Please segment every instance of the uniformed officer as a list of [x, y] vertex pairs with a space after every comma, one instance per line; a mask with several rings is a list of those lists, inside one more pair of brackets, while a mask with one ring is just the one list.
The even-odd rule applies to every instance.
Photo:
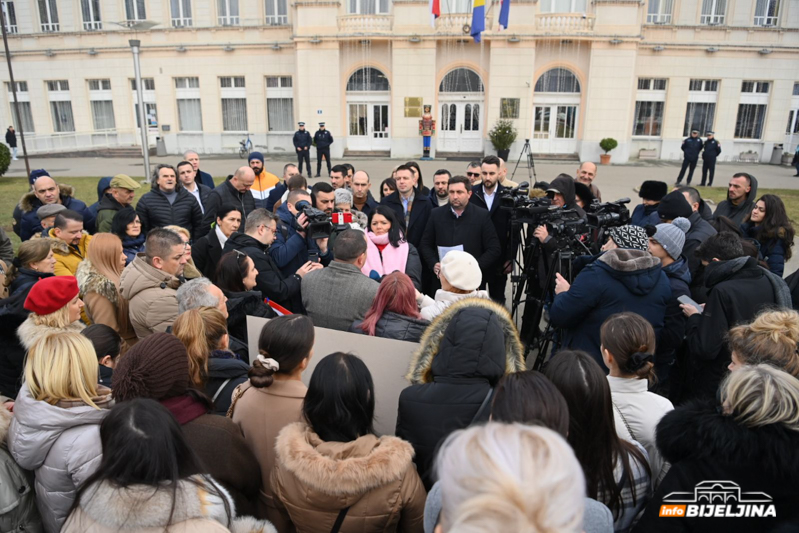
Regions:
[[312, 143], [310, 133], [305, 130], [305, 122], [298, 122], [299, 130], [294, 134], [293, 141], [298, 157], [298, 167], [300, 174], [302, 174], [303, 166], [303, 161], [305, 161], [307, 169], [307, 176], [311, 176], [310, 154], [309, 150]]
[[326, 128], [324, 122], [319, 122], [319, 129], [315, 134], [313, 140], [316, 147], [317, 155], [317, 169], [315, 177], [320, 177], [322, 158], [324, 157], [327, 165], [328, 175], [329, 177], [331, 171], [330, 150], [330, 146], [334, 141], [332, 135]]
[[676, 184], [680, 184], [687, 168], [689, 168], [686, 184], [690, 185], [694, 171], [698, 162], [698, 158], [703, 146], [703, 142], [699, 136], [699, 130], [692, 130], [690, 136], [683, 141], [681, 148], [684, 153], [684, 158], [680, 172], [678, 176]]
[[701, 186], [705, 186], [709, 171], [709, 180], [707, 180], [707, 186], [712, 186], [715, 170], [716, 160], [721, 151], [721, 147], [719, 142], [715, 140], [713, 131], [706, 132], [707, 139], [704, 143], [704, 147], [702, 155], [703, 161]]

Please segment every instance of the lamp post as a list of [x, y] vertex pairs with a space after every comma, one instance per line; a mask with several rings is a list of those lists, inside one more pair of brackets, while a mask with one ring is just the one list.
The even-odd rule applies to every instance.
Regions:
[[25, 163], [27, 176], [30, 176], [30, 166], [26, 148], [23, 123], [19, 109], [16, 85], [13, 74], [10, 51], [8, 46], [6, 25], [7, 15], [6, 3], [3, 3], [2, 8], [2, 34], [9, 74], [10, 84], [14, 101], [13, 108], [17, 118], [17, 124], [20, 135], [24, 161]]
[[138, 104], [138, 112], [145, 172], [145, 179], [149, 179], [150, 175], [149, 148], [148, 141], [148, 125], [146, 121], [145, 102], [144, 104], [142, 82], [140, 64], [140, 40], [136, 39], [132, 39], [128, 41], [132, 51], [134, 62], [134, 71]]

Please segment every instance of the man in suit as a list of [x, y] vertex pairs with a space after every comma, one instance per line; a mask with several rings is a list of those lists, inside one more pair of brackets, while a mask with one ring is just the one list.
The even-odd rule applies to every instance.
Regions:
[[511, 263], [511, 256], [509, 244], [510, 212], [500, 208], [500, 195], [507, 188], [499, 183], [501, 168], [501, 162], [498, 157], [491, 155], [484, 158], [481, 163], [482, 183], [472, 187], [471, 202], [475, 205], [487, 210], [490, 215], [490, 219], [498, 238], [501, 252], [499, 260], [487, 270], [484, 280], [488, 285], [488, 292], [492, 299], [504, 305], [507, 275], [510, 271]]
[[366, 312], [371, 306], [378, 290], [379, 284], [362, 273], [361, 269], [366, 261], [367, 247], [363, 232], [349, 228], [337, 236], [333, 249], [334, 259], [328, 267], [309, 272], [303, 279], [302, 290], [303, 305], [316, 326], [343, 331], [348, 331], [354, 321], [363, 319]]
[[[394, 210], [403, 227], [407, 241], [419, 249], [433, 205], [429, 197], [417, 189], [417, 178], [410, 165], [400, 165], [395, 172], [395, 179], [397, 183], [397, 190], [383, 199], [380, 203]], [[427, 266], [432, 269], [432, 264]]]
[[302, 173], [303, 167], [303, 162], [306, 162], [307, 176], [312, 177], [310, 161], [310, 147], [312, 143], [312, 139], [310, 133], [306, 131], [304, 122], [298, 122], [299, 130], [294, 134], [293, 143], [297, 153], [298, 159], [298, 166], [300, 173]]

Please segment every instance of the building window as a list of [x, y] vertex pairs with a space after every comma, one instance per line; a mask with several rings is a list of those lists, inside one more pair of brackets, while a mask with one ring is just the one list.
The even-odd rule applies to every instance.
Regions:
[[266, 12], [266, 25], [288, 25], [287, 6], [287, 0], [265, 0]]
[[568, 70], [560, 68], [555, 68], [547, 71], [537, 80], [534, 88], [534, 92], [580, 93], [580, 86], [579, 82], [574, 74]]
[[664, 102], [637, 101], [635, 109], [635, 116], [632, 136], [646, 136], [659, 137], [661, 134]]
[[86, 31], [102, 30], [102, 24], [100, 14], [100, 0], [81, 0], [81, 7], [83, 19], [83, 29]]
[[724, 24], [726, 5], [726, 0], [703, 0], [702, 6], [702, 10], [700, 19], [700, 23], [706, 25], [719, 25]]
[[789, 111], [789, 115], [788, 124], [786, 130], [786, 135], [794, 135], [799, 134], [799, 109], [793, 109]]
[[735, 129], [735, 138], [746, 139], [761, 139], [767, 105], [763, 104], [739, 104], [739, 105]]
[[268, 132], [289, 132], [294, 131], [293, 98], [292, 78], [287, 76], [273, 77], [266, 77], [267, 93], [267, 110]]
[[346, 91], [390, 91], [390, 86], [387, 78], [379, 69], [368, 67], [359, 69], [350, 76], [346, 87]]
[[54, 132], [58, 133], [75, 131], [68, 80], [53, 80], [47, 82], [48, 95], [50, 102], [51, 112]]
[[780, 4], [780, 0], [757, 0], [754, 21], [754, 25], [759, 26], [774, 26], [777, 24], [778, 20]]
[[794, 83], [793, 88], [793, 96], [799, 96], [799, 83]]
[[520, 99], [516, 98], [501, 98], [500, 103], [500, 118], [507, 119], [515, 119], [519, 118], [520, 114]]
[[546, 13], [584, 13], [586, 10], [586, 0], [542, 0], [541, 7], [541, 12]]
[[175, 79], [179, 127], [180, 131], [190, 131], [197, 132], [202, 131], [202, 114], [199, 84], [199, 79], [196, 77], [180, 77]]
[[128, 21], [141, 21], [146, 19], [145, 0], [125, 0], [126, 17]]
[[110, 80], [106, 79], [94, 79], [88, 81], [90, 101], [91, 105], [94, 130], [111, 130], [115, 129], [115, 122]]
[[244, 77], [222, 77], [220, 80], [222, 104], [223, 128], [224, 131], [236, 131], [245, 132], [248, 130], [246, 98]]
[[762, 81], [743, 81], [742, 86], [741, 93], [751, 93], [768, 94], [769, 90], [770, 83]]
[[56, 3], [56, 0], [38, 0], [38, 5], [41, 24], [41, 32], [55, 32], [59, 31], [59, 22]]
[[691, 131], [696, 130], [701, 134], [712, 130], [715, 112], [715, 102], [689, 102], [687, 105], [684, 127], [683, 136], [687, 137]]
[[388, 14], [389, 10], [389, 0], [349, 0], [349, 6], [350, 14], [372, 15], [375, 14]]
[[638, 90], [653, 91], [665, 91], [666, 87], [667, 79], [639, 78], [638, 81]]
[[718, 80], [711, 80], [691, 79], [689, 83], [689, 91], [698, 92], [717, 92], [718, 88]]
[[239, 0], [217, 0], [218, 16], [218, 24], [222, 26], [236, 26], [240, 24], [239, 11]]
[[[25, 133], [32, 133], [35, 131], [33, 122], [27, 82], [23, 81], [16, 81], [17, 103], [15, 107], [13, 94], [11, 90], [11, 86], [9, 82], [5, 83], [8, 94], [8, 97], [12, 113], [12, 122], [16, 130], [20, 130], [20, 116], [22, 121], [22, 125]], [[19, 116], [16, 112], [19, 111]]]
[[457, 68], [446, 74], [442, 80], [439, 87], [439, 92], [482, 93], [484, 89], [482, 82], [478, 74], [471, 69], [463, 68]]
[[441, 14], [457, 14], [472, 13], [472, 0], [448, 0], [440, 3]]
[[[155, 91], [154, 84], [154, 79], [150, 78], [143, 78], [143, 91]], [[136, 80], [131, 78], [131, 87], [132, 91], [136, 91]]]
[[191, 0], [170, 0], [172, 17], [171, 23], [173, 27], [188, 27], [192, 26], [192, 21]]
[[2, 7], [4, 18], [6, 25], [6, 32], [14, 34], [18, 33], [18, 30], [14, 5], [14, 3], [10, 1], [2, 1]]
[[220, 85], [222, 89], [231, 88], [245, 88], [245, 77], [221, 77], [220, 80]]
[[647, 23], [652, 24], [670, 24], [672, 19], [673, 4], [673, 0], [649, 0], [647, 15]]

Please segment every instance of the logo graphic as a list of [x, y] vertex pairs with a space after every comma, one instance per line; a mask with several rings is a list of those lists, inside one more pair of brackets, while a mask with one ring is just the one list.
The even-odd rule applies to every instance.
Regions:
[[742, 492], [739, 485], [730, 481], [702, 481], [695, 486], [694, 492], [672, 492], [665, 496], [659, 512], [659, 517], [776, 517], [776, 510], [771, 496], [763, 492]]

